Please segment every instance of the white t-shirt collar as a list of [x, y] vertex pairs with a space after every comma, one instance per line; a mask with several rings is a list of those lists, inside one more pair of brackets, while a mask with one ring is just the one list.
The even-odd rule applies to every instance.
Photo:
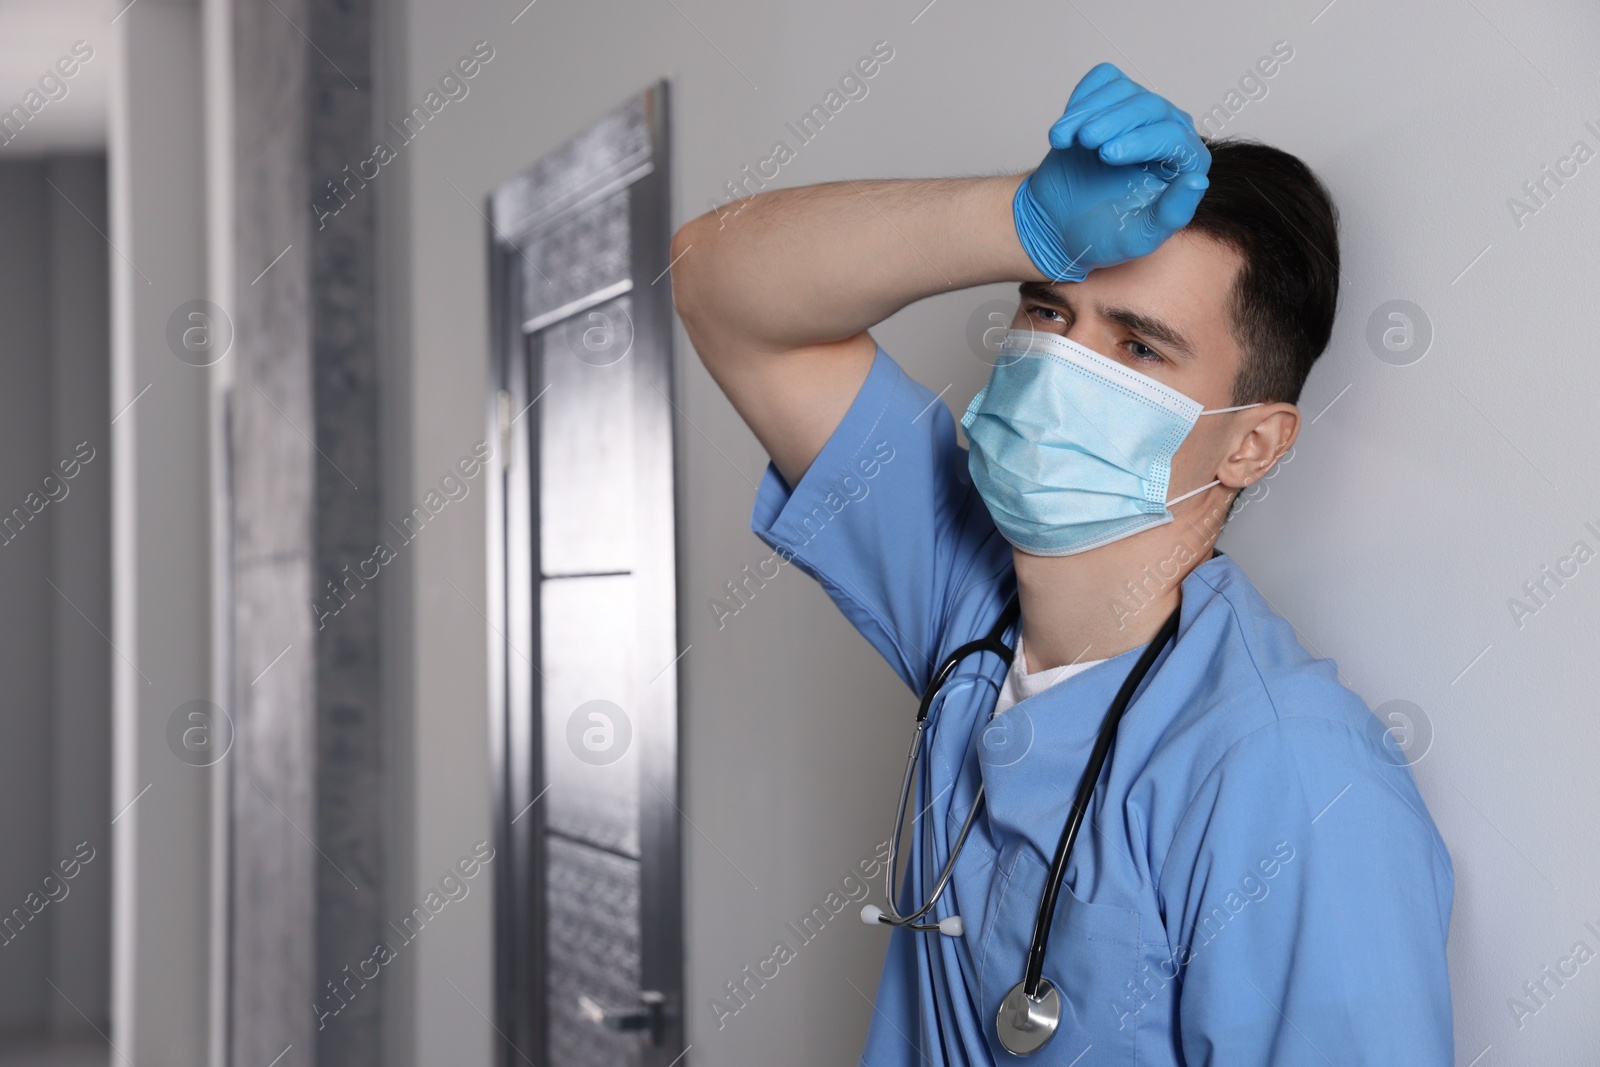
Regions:
[[1104, 661], [1103, 659], [1068, 664], [1046, 670], [1029, 673], [1025, 673], [1026, 658], [1022, 639], [1019, 633], [1016, 650], [1009, 670], [1002, 686], [993, 714], [1000, 714], [1013, 705], [1038, 694], [1055, 685]]

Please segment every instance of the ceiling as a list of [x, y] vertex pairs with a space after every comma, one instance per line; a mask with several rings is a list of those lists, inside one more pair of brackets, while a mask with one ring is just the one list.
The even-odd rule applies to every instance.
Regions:
[[[72, 152], [105, 151], [114, 19], [127, 0], [0, 0], [0, 119], [20, 105], [31, 113], [19, 130], [15, 119], [0, 131], [0, 160]], [[73, 44], [82, 41], [79, 52], [93, 51], [88, 61], [79, 61], [73, 77], [62, 77], [56, 63], [64, 57], [73, 58]]]

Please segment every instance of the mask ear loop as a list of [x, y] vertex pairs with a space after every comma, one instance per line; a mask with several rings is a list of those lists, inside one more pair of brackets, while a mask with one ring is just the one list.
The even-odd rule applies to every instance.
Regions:
[[1196, 495], [1214, 486], [1220, 484], [1220, 479], [1216, 479], [1208, 483], [1170, 500], [1166, 501], [1166, 506], [1170, 511], [1171, 506]]
[[[1220, 484], [1220, 478], [1214, 480], [1175, 498], [1166, 501], [1166, 507], [1170, 510], [1171, 506], [1196, 495], [1210, 488]], [[1205, 415], [1237, 411], [1265, 405], [1263, 401], [1254, 403], [1216, 409], [1203, 410], [1199, 415]]]

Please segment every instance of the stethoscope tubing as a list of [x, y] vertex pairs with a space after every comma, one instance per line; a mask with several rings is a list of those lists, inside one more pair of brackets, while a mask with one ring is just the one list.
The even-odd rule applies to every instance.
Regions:
[[1103, 722], [1052, 860], [1044, 894], [1040, 901], [1030, 945], [1024, 979], [1024, 991], [1031, 998], [1037, 998], [1051, 926], [1071, 851], [1121, 720], [1134, 695], [1163, 649], [1177, 632], [1181, 608], [1171, 613], [1127, 676]]
[[[1050, 865], [1044, 893], [1039, 903], [1025, 967], [1023, 990], [1030, 999], [1039, 996], [1050, 930], [1071, 852], [1119, 726], [1135, 694], [1165, 647], [1176, 636], [1182, 606], [1169, 615], [1126, 677], [1103, 721]], [[984, 784], [980, 782], [965, 821], [929, 896], [917, 911], [903, 916], [896, 911], [895, 884], [906, 808], [933, 699], [962, 660], [970, 654], [993, 652], [1009, 669], [1015, 650], [1004, 643], [1003, 636], [1020, 614], [1020, 598], [1015, 592], [988, 635], [958, 647], [945, 658], [925, 689], [918, 710], [916, 728], [908, 754], [885, 873], [885, 903], [880, 922], [922, 930], [939, 930], [939, 925], [919, 922], [936, 904], [952, 876], [954, 866], [984, 800]]]
[[952, 874], [955, 861], [973, 825], [984, 795], [981, 781], [963, 826], [931, 893], [920, 908], [909, 915], [898, 914], [895, 891], [896, 872], [907, 803], [933, 699], [962, 660], [970, 655], [987, 651], [999, 657], [1008, 669], [1015, 651], [1004, 643], [1003, 636], [1020, 615], [1020, 597], [1014, 593], [989, 633], [984, 637], [959, 646], [946, 657], [926, 687], [919, 705], [915, 732], [908, 753], [891, 840], [891, 849], [885, 873], [885, 904], [881, 921], [893, 926], [908, 926], [914, 929], [938, 929], [937, 924], [922, 924], [917, 922], [935, 906]]

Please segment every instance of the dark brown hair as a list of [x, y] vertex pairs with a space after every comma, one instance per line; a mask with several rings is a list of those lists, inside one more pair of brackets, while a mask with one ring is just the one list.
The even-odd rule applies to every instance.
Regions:
[[1208, 186], [1188, 228], [1234, 248], [1243, 259], [1230, 296], [1229, 325], [1244, 355], [1233, 389], [1233, 404], [1280, 401], [1296, 402], [1312, 366], [1328, 345], [1335, 316], [1339, 284], [1338, 212], [1324, 184], [1298, 157], [1251, 139], [1232, 137], [1216, 140], [1203, 138], [1212, 155]]

